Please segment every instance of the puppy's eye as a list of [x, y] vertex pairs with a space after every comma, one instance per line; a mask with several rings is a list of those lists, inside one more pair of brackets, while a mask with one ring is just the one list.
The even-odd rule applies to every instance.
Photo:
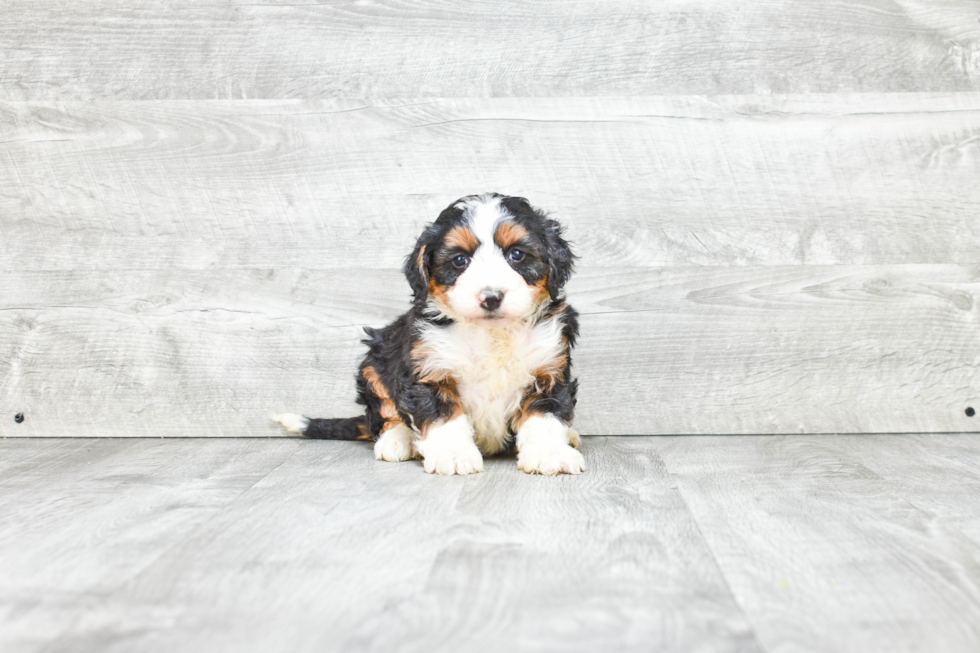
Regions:
[[518, 249], [511, 249], [508, 254], [510, 261], [517, 263], [521, 262], [525, 257], [525, 253]]
[[458, 269], [462, 269], [468, 266], [469, 260], [467, 256], [460, 254], [453, 258], [452, 261], [453, 266]]

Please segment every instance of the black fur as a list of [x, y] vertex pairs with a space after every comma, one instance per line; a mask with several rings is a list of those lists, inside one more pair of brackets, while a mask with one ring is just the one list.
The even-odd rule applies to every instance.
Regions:
[[305, 437], [321, 439], [342, 440], [348, 440], [367, 439], [361, 427], [366, 423], [366, 417], [363, 415], [358, 417], [337, 419], [331, 419], [311, 418], [304, 433]]
[[568, 346], [566, 354], [566, 364], [561, 378], [554, 387], [546, 392], [537, 392], [533, 386], [526, 392], [525, 399], [529, 401], [528, 407], [533, 412], [552, 413], [569, 427], [571, 425], [577, 400], [578, 380], [571, 377], [571, 350], [574, 346], [579, 332], [578, 312], [561, 299], [553, 300], [543, 315], [543, 320], [562, 312], [564, 322], [563, 335]]
[[[365, 328], [368, 351], [356, 374], [357, 402], [365, 407], [365, 414], [356, 418], [338, 419], [311, 419], [304, 436], [317, 438], [350, 440], [377, 439], [387, 420], [381, 413], [385, 401], [367, 381], [365, 370], [371, 367], [392, 400], [401, 421], [420, 430], [429, 424], [449, 417], [460, 408], [451, 379], [442, 385], [421, 382], [416, 371], [417, 363], [413, 358], [414, 347], [419, 338], [419, 324], [449, 326], [452, 320], [425, 312], [432, 279], [442, 286], [450, 287], [461, 272], [451, 266], [454, 251], [439, 249], [443, 239], [452, 228], [465, 222], [465, 211], [455, 206], [472, 196], [453, 202], [420, 235], [411, 254], [406, 259], [402, 269], [413, 292], [413, 303], [409, 311], [382, 329]], [[564, 322], [563, 335], [568, 347], [562, 379], [546, 392], [531, 386], [525, 395], [525, 405], [534, 411], [552, 413], [566, 424], [571, 424], [576, 402], [577, 381], [571, 378], [571, 350], [578, 335], [578, 313], [564, 302], [561, 290], [571, 275], [575, 259], [558, 223], [532, 207], [526, 199], [493, 194], [513, 217], [514, 221], [528, 231], [532, 241], [522, 248], [526, 253], [526, 259], [513, 267], [531, 284], [547, 276], [547, 288], [551, 300], [540, 319], [550, 319], [561, 313]]]
[[[548, 218], [547, 215], [533, 208], [525, 198], [517, 197], [510, 197], [502, 199], [501, 204], [514, 216], [515, 222], [529, 231], [536, 241], [544, 243], [545, 249], [543, 260], [547, 263], [548, 290], [551, 297], [556, 300], [572, 274], [575, 258], [568, 244], [562, 236], [563, 229], [559, 223]], [[532, 282], [544, 275], [540, 275], [535, 278], [524, 277]]]
[[384, 421], [380, 415], [381, 400], [373, 393], [364, 380], [363, 371], [366, 367], [373, 367], [378, 373], [382, 382], [393, 398], [400, 418], [407, 425], [416, 424], [420, 429], [425, 425], [450, 416], [455, 406], [450, 402], [441, 398], [437, 388], [429, 384], [421, 383], [415, 370], [416, 364], [412, 357], [413, 345], [419, 336], [416, 327], [419, 322], [435, 323], [436, 319], [425, 315], [422, 307], [415, 306], [411, 310], [383, 329], [365, 328], [368, 338], [362, 341], [368, 346], [368, 352], [360, 366], [358, 377], [358, 403], [366, 406], [368, 429], [375, 438], [380, 434]]

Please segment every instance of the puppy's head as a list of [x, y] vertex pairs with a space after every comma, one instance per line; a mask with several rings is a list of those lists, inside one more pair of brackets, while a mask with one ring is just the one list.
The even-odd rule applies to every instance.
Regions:
[[417, 304], [429, 305], [444, 315], [490, 328], [504, 326], [532, 314], [543, 304], [559, 296], [572, 271], [574, 257], [567, 242], [562, 238], [560, 225], [531, 206], [526, 199], [490, 193], [465, 197], [453, 203], [420, 236], [404, 267]]

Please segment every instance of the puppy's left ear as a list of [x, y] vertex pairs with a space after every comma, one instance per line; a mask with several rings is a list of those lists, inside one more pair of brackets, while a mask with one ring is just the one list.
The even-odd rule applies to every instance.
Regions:
[[434, 225], [429, 225], [418, 239], [412, 253], [406, 259], [403, 267], [403, 271], [411, 287], [413, 294], [413, 303], [420, 305], [424, 304], [427, 300], [433, 253], [432, 247], [438, 230]]
[[552, 299], [557, 299], [560, 295], [561, 289], [569, 279], [573, 270], [575, 258], [568, 243], [562, 236], [563, 229], [559, 223], [549, 219], [547, 223], [547, 230], [546, 241], [549, 261], [548, 284], [548, 291]]

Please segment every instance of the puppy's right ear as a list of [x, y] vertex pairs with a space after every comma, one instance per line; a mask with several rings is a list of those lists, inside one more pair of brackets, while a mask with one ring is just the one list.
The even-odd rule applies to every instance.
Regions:
[[418, 238], [414, 250], [406, 259], [403, 267], [403, 271], [410, 285], [413, 295], [413, 302], [417, 305], [423, 305], [427, 300], [432, 261], [434, 252], [432, 247], [439, 229], [433, 225], [429, 225]]

